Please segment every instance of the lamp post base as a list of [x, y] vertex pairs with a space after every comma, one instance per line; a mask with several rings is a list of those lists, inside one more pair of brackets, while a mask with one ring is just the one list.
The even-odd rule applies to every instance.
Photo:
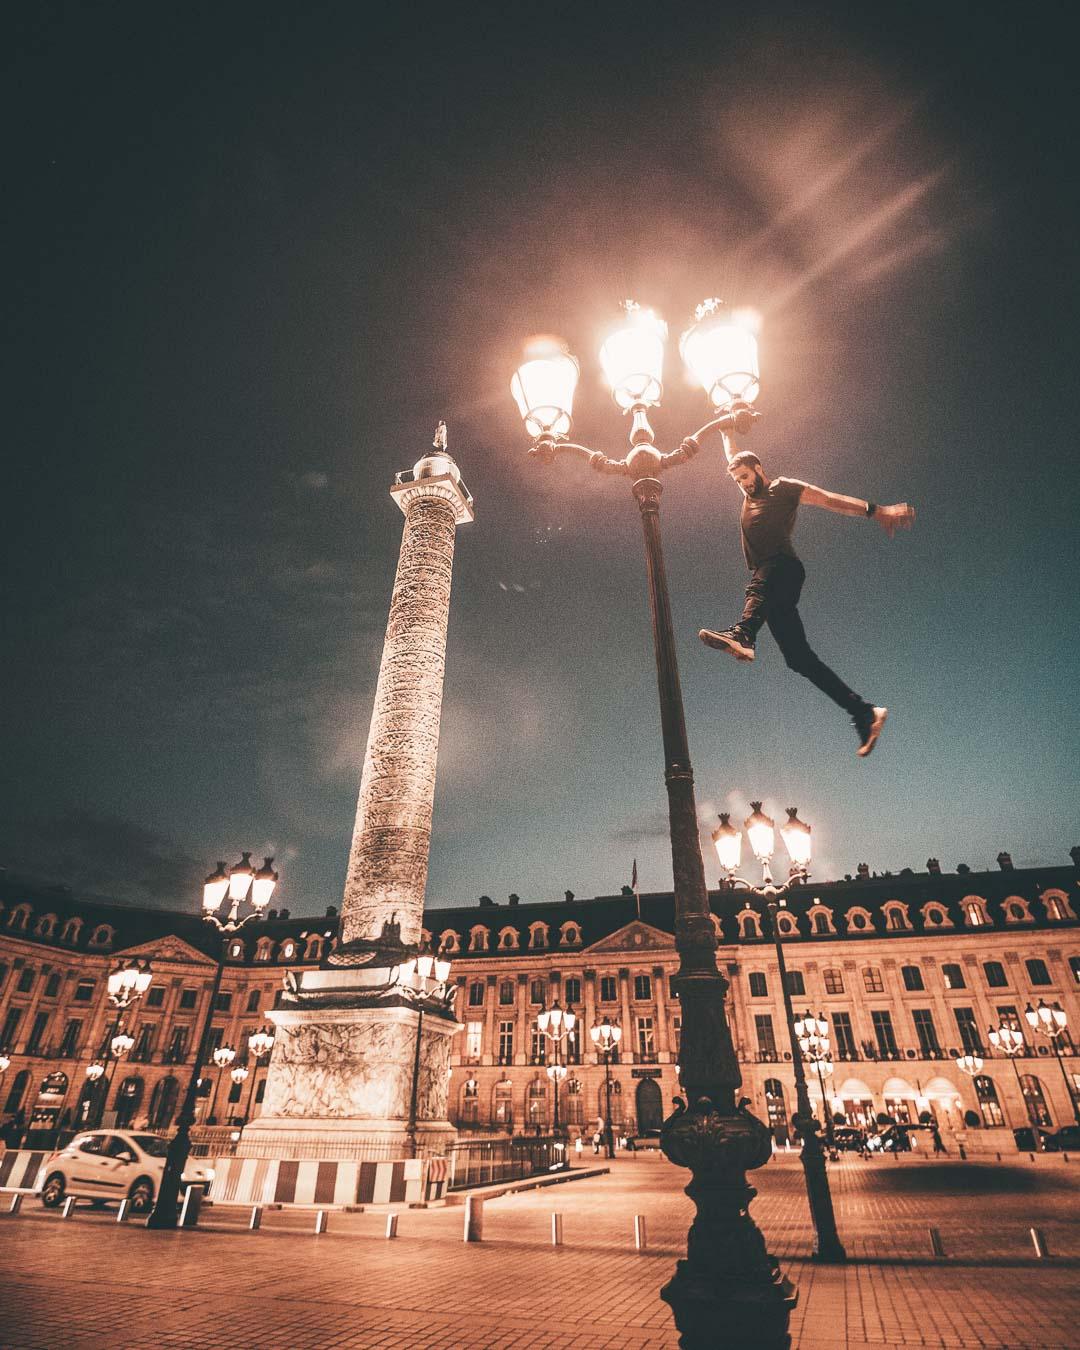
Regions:
[[685, 1190], [698, 1211], [688, 1234], [687, 1258], [678, 1262], [675, 1275], [661, 1291], [661, 1298], [671, 1306], [683, 1350], [735, 1350], [751, 1346], [758, 1350], [787, 1350], [791, 1343], [787, 1324], [798, 1295], [766, 1248], [764, 1238], [748, 1212], [756, 1191], [746, 1180], [745, 1171], [763, 1165], [771, 1157], [771, 1139], [765, 1126], [743, 1109], [722, 1115], [703, 1097], [690, 1110], [677, 1112], [664, 1123], [660, 1146], [672, 1162], [691, 1169], [694, 1177]]

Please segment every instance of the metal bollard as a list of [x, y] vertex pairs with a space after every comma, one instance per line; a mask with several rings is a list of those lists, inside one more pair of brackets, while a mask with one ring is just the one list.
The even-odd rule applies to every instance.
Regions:
[[125, 1198], [120, 1201], [116, 1222], [121, 1223], [126, 1221], [128, 1217], [130, 1208], [130, 1198]]
[[193, 1228], [197, 1226], [203, 1197], [203, 1190], [201, 1186], [190, 1185], [185, 1189], [178, 1224], [182, 1228]]
[[463, 1241], [468, 1242], [479, 1242], [483, 1240], [483, 1198], [478, 1196], [470, 1195], [466, 1197]]
[[397, 1237], [398, 1223], [398, 1213], [389, 1213], [387, 1219], [385, 1237], [388, 1239], [393, 1239]]
[[1050, 1257], [1048, 1246], [1044, 1232], [1040, 1229], [1032, 1226], [1029, 1230], [1035, 1253], [1039, 1259], [1046, 1259]]
[[261, 1228], [263, 1213], [262, 1206], [256, 1205], [252, 1207], [249, 1218], [248, 1227], [250, 1231], [256, 1231]]
[[9, 1208], [9, 1213], [13, 1214], [18, 1214], [22, 1206], [23, 1196], [20, 1194], [14, 1194], [11, 1200]]
[[551, 1246], [558, 1246], [563, 1244], [563, 1216], [558, 1213], [552, 1213], [551, 1218]]
[[314, 1234], [319, 1235], [325, 1233], [327, 1229], [328, 1212], [324, 1210], [318, 1210], [316, 1216]]
[[935, 1227], [931, 1226], [928, 1230], [932, 1255], [937, 1258], [944, 1258], [946, 1254], [943, 1245], [939, 1229]]
[[70, 1218], [74, 1212], [75, 1204], [75, 1196], [68, 1196], [64, 1202], [62, 1210], [62, 1217], [65, 1219]]
[[640, 1251], [645, 1250], [647, 1245], [646, 1230], [646, 1220], [645, 1216], [639, 1215], [634, 1215], [634, 1234], [635, 1248]]

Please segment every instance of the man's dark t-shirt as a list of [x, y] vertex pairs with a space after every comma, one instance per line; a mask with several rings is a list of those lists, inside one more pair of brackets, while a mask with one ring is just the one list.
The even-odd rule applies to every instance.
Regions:
[[806, 484], [799, 480], [780, 477], [772, 480], [760, 496], [744, 497], [740, 520], [744, 555], [749, 569], [753, 570], [769, 559], [782, 554], [796, 558], [792, 542], [792, 535], [799, 501]]

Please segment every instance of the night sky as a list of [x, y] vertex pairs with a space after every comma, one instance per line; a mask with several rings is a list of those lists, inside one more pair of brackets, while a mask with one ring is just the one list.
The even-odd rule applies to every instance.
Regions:
[[761, 311], [762, 420], [747, 441], [771, 472], [919, 510], [915, 530], [890, 542], [875, 524], [803, 508], [795, 540], [809, 572], [802, 611], [814, 647], [852, 686], [892, 712], [882, 743], [865, 762], [843, 714], [784, 665], [766, 633], [752, 668], [701, 647], [696, 630], [734, 621], [746, 581], [736, 528], [738, 501], [717, 444], [664, 480], [664, 541], [702, 825], [760, 795], [777, 811], [792, 803], [816, 829], [816, 877], [941, 864], [1061, 864], [1080, 836], [1076, 797], [1078, 656], [1075, 73], [1064, 5], [807, 6], [606, 5], [319, 7], [24, 4], [5, 32], [7, 307], [0, 864], [108, 897], [194, 907], [205, 871], [246, 848], [278, 855], [281, 904], [303, 913], [339, 901], [402, 519], [387, 488], [427, 448], [439, 417], [476, 503], [476, 524], [459, 529], [428, 903], [617, 892], [637, 859], [643, 891], [671, 887], [658, 715], [639, 518], [626, 481], [533, 462], [507, 384], [529, 334], [562, 334], [582, 361], [574, 438], [621, 457], [627, 426], [600, 382], [597, 348], [625, 296], [655, 307], [671, 324], [665, 400], [653, 421], [665, 449], [708, 419], [705, 399], [683, 377], [676, 341], [697, 302], [712, 294]]

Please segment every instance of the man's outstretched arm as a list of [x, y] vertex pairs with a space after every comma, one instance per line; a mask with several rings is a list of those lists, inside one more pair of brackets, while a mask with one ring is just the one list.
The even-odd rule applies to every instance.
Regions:
[[878, 522], [890, 537], [899, 529], [910, 529], [915, 519], [915, 509], [907, 503], [879, 505], [864, 500], [830, 492], [809, 484], [803, 488], [800, 500], [804, 504], [816, 506], [841, 514], [852, 516], [870, 516]]

